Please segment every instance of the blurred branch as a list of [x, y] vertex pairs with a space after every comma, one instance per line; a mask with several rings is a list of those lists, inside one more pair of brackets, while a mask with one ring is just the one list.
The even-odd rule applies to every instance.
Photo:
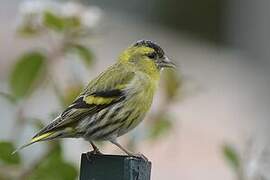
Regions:
[[11, 130], [11, 134], [10, 135], [12, 140], [17, 141], [23, 131], [25, 123], [27, 122], [25, 117], [24, 116], [24, 105], [20, 105], [17, 111], [16, 112], [15, 121], [12, 129], [14, 130]]
[[4, 98], [13, 104], [16, 102], [16, 98], [10, 94], [5, 92], [0, 92], [0, 96]]

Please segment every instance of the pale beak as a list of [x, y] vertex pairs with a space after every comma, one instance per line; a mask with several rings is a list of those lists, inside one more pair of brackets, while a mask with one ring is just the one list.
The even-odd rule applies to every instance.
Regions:
[[166, 56], [164, 56], [164, 57], [160, 59], [159, 64], [158, 62], [159, 67], [164, 68], [176, 68], [176, 64], [175, 64]]

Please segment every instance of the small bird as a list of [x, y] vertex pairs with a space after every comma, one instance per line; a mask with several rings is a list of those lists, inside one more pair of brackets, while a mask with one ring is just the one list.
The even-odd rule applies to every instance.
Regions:
[[59, 116], [48, 125], [42, 129], [33, 137], [29, 143], [22, 146], [15, 151], [17, 151], [37, 142], [51, 140], [61, 138], [83, 138], [89, 142], [93, 148], [92, 153], [97, 154], [101, 153], [93, 141], [105, 140], [109, 141], [117, 146], [128, 155], [133, 156], [138, 156], [138, 154], [133, 153], [123, 147], [117, 142], [117, 138], [128, 132], [137, 126], [143, 119], [150, 108], [152, 103], [154, 94], [157, 88], [160, 77], [161, 70], [164, 68], [175, 68], [175, 64], [169, 60], [160, 46], [149, 40], [140, 40], [122, 52], [119, 57], [117, 62], [111, 66], [90, 82], [74, 101], [71, 105], [66, 108]]

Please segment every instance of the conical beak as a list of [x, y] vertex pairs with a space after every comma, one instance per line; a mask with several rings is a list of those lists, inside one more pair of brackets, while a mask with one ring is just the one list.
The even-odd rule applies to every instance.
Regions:
[[176, 68], [176, 64], [175, 64], [166, 56], [163, 57], [165, 58], [161, 58], [159, 63], [159, 67], [164, 68]]

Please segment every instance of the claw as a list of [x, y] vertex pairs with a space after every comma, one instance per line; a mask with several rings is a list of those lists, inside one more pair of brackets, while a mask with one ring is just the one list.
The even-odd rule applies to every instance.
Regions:
[[127, 155], [132, 156], [139, 159], [143, 159], [144, 161], [148, 161], [148, 160], [143, 154], [139, 153], [134, 153], [129, 151], [120, 145], [116, 140], [117, 139], [111, 139], [110, 142], [114, 144], [127, 154]]
[[97, 149], [94, 150], [86, 153], [87, 160], [90, 161], [91, 161], [91, 156], [94, 155], [100, 155], [104, 154], [102, 153]]
[[93, 151], [87, 153], [89, 153], [97, 155], [98, 153], [98, 155], [102, 155], [102, 154], [96, 145], [92, 142], [90, 142], [91, 145], [93, 149]]
[[94, 149], [94, 150], [89, 153], [91, 153], [97, 155], [102, 155], [104, 153], [100, 153], [102, 152], [98, 149]]

